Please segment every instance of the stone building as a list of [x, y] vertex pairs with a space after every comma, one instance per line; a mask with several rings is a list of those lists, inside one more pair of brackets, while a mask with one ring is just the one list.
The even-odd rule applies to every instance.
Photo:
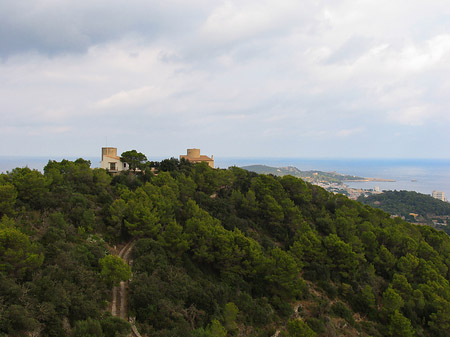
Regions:
[[187, 155], [180, 155], [180, 160], [184, 158], [184, 159], [188, 160], [193, 163], [207, 162], [210, 167], [214, 168], [214, 161], [213, 156], [209, 157], [205, 155], [201, 155], [200, 153], [200, 149], [194, 149], [196, 148], [192, 149], [187, 149]]
[[121, 162], [120, 158], [117, 154], [117, 148], [111, 147], [103, 147], [102, 150], [102, 159], [100, 165], [100, 167], [105, 169], [112, 173], [118, 173], [121, 171], [130, 169], [129, 168], [127, 163], [125, 163]]

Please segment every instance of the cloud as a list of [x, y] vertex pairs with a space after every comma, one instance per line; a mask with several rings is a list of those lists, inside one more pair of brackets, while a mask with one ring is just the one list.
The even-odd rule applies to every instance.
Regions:
[[337, 63], [350, 64], [357, 60], [360, 57], [364, 55], [371, 50], [372, 42], [370, 38], [354, 36], [349, 39], [341, 46], [335, 51], [327, 58], [326, 63], [332, 64]]
[[403, 65], [405, 67], [410, 70], [418, 71], [425, 70], [438, 64], [441, 62], [447, 62], [450, 58], [450, 34], [443, 34], [432, 38], [419, 46], [415, 45], [411, 45], [405, 48], [402, 51], [399, 58], [399, 66]]
[[5, 57], [18, 53], [34, 51], [48, 55], [77, 52], [82, 53], [87, 51], [89, 47], [129, 36], [140, 36], [149, 41], [153, 41], [162, 35], [182, 33], [196, 21], [203, 11], [202, 6], [208, 8], [205, 1], [197, 0], [190, 1], [188, 5], [182, 1], [174, 1], [166, 2], [139, 0], [130, 0], [125, 3], [120, 0], [81, 0], [73, 2], [64, 1], [29, 0], [27, 1], [0, 2], [0, 54]]
[[335, 134], [339, 137], [347, 137], [352, 136], [358, 134], [360, 134], [364, 132], [365, 128], [361, 127], [357, 127], [359, 128], [344, 129], [340, 130]]
[[400, 110], [392, 112], [389, 117], [394, 121], [403, 125], [418, 126], [422, 125], [425, 121], [433, 117], [432, 114], [432, 110], [433, 110], [431, 106], [413, 106], [409, 107], [406, 107]]
[[234, 40], [241, 40], [250, 38], [271, 36], [274, 32], [279, 33], [293, 28], [295, 21], [303, 26], [307, 26], [311, 23], [310, 18], [306, 13], [312, 14], [308, 11], [313, 9], [312, 3], [307, 1], [300, 4], [297, 1], [285, 0], [245, 1], [229, 1], [224, 2], [212, 11], [202, 26], [201, 31], [205, 36], [214, 38], [216, 41], [227, 42]]
[[[25, 133], [37, 150], [65, 151], [76, 135], [84, 139], [77, 144], [87, 152], [105, 139], [131, 147], [136, 137], [154, 154], [183, 150], [186, 143], [199, 147], [210, 146], [215, 154], [226, 153], [266, 155], [283, 153], [287, 155], [367, 155], [367, 148], [375, 156], [407, 147], [405, 134], [418, 144], [424, 137], [449, 125], [448, 108], [450, 34], [446, 17], [450, 12], [447, 1], [438, 0], [428, 3], [407, 0], [356, 3], [350, 0], [298, 1], [285, 0], [239, 1], [202, 0], [161, 2], [138, 0], [123, 1], [109, 0], [67, 2], [31, 0], [0, 3], [0, 107], [0, 124], [10, 135], [10, 146], [3, 145], [0, 151], [25, 151], [19, 128], [37, 131]], [[399, 134], [398, 143], [391, 140], [397, 130]], [[49, 142], [46, 134], [53, 136]]]
[[167, 98], [169, 96], [169, 92], [166, 92], [160, 88], [152, 86], [145, 86], [140, 88], [124, 91], [119, 92], [107, 98], [98, 101], [95, 105], [96, 108], [105, 109], [115, 109], [119, 108], [124, 109], [132, 107], [133, 108], [142, 106], [163, 99]]
[[28, 134], [31, 136], [44, 136], [48, 134], [65, 134], [72, 130], [71, 126], [67, 126], [61, 125], [63, 126], [42, 126], [44, 127], [38, 129], [34, 128], [29, 130]]

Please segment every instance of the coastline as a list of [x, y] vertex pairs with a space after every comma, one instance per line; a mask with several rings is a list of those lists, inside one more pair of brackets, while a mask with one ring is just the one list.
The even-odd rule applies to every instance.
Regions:
[[345, 182], [395, 182], [397, 181], [393, 179], [377, 178], [363, 178], [365, 179], [360, 179], [342, 180]]

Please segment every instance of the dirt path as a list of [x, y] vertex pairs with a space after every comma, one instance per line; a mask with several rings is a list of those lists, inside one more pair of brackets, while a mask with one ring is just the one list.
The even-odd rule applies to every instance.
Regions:
[[[129, 318], [127, 310], [128, 306], [128, 285], [129, 281], [122, 281], [119, 286], [113, 286], [113, 296], [111, 306], [111, 315], [119, 317], [130, 322], [132, 328], [132, 332], [131, 336], [141, 337], [136, 327], [133, 319]], [[130, 241], [121, 249], [118, 255], [121, 258], [130, 265], [132, 261], [130, 257], [131, 253], [134, 243], [134, 241]]]

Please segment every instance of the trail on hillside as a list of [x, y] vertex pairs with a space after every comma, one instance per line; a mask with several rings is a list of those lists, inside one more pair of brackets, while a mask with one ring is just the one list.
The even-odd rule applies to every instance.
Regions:
[[[128, 308], [128, 288], [129, 280], [120, 282], [119, 286], [114, 286], [112, 292], [113, 296], [111, 306], [111, 315], [119, 317], [130, 322], [132, 330], [131, 336], [141, 337], [135, 325], [134, 319], [129, 318], [127, 310]], [[130, 241], [121, 249], [118, 255], [121, 258], [130, 265], [132, 264], [131, 255], [131, 251], [134, 245], [135, 241]]]

